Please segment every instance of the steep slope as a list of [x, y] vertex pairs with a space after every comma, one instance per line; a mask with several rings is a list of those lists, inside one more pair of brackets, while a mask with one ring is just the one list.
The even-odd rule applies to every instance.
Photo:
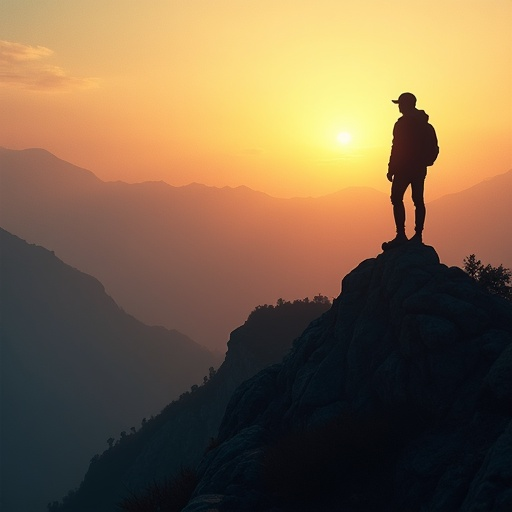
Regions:
[[123, 312], [107, 294], [97, 280], [65, 264], [44, 248], [30, 245], [0, 228], [0, 257], [1, 423], [1, 509], [6, 512], [39, 511], [52, 499], [78, 484], [90, 459], [109, 437], [139, 424], [143, 417], [158, 413], [168, 402], [193, 383], [200, 382], [210, 366], [217, 365], [218, 358], [179, 332], [145, 325]]
[[216, 434], [227, 404], [233, 392], [239, 384], [271, 364], [280, 361], [290, 348], [293, 340], [301, 334], [311, 320], [317, 317], [329, 308], [329, 303], [318, 296], [315, 301], [300, 301], [256, 308], [243, 325], [231, 333], [226, 359], [220, 368], [200, 387], [184, 395], [143, 426], [137, 433], [130, 434], [117, 445], [106, 451], [92, 463], [79, 490], [54, 510], [65, 512], [75, 512], [91, 510], [98, 512], [115, 510], [117, 503], [128, 496], [128, 491], [139, 493], [156, 481], [160, 483], [179, 471], [182, 466], [195, 466]]
[[261, 372], [238, 388], [228, 406], [219, 433], [219, 446], [205, 455], [198, 469], [200, 479], [192, 499], [183, 512], [222, 511], [319, 511], [345, 510], [350, 512], [432, 510], [442, 512], [488, 510], [503, 512], [512, 508], [510, 455], [512, 443], [512, 308], [509, 302], [486, 293], [459, 268], [442, 266], [433, 247], [410, 244], [365, 261], [343, 279], [342, 292], [329, 311], [305, 331], [284, 361]]

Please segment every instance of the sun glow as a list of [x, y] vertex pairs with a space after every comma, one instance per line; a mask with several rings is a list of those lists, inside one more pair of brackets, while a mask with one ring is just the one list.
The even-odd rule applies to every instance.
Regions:
[[350, 133], [344, 131], [337, 134], [337, 140], [340, 144], [345, 145], [349, 144], [352, 140], [352, 137]]

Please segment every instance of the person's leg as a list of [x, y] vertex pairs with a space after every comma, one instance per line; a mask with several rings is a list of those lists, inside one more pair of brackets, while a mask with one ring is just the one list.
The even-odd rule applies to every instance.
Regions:
[[406, 214], [403, 200], [405, 192], [410, 183], [409, 178], [399, 177], [395, 176], [392, 183], [391, 190], [391, 202], [393, 206], [393, 212], [397, 235], [405, 235], [405, 226]]
[[409, 179], [397, 177], [395, 176], [392, 183], [391, 190], [391, 200], [393, 207], [393, 213], [396, 229], [396, 237], [392, 240], [388, 242], [384, 242], [382, 245], [383, 250], [387, 250], [401, 245], [408, 241], [405, 232], [405, 209], [403, 199], [406, 190], [410, 182]]
[[424, 188], [425, 174], [423, 174], [411, 181], [412, 198], [415, 208], [415, 234], [414, 239], [421, 242], [422, 240], [422, 233], [424, 226], [426, 215], [426, 209], [424, 199]]

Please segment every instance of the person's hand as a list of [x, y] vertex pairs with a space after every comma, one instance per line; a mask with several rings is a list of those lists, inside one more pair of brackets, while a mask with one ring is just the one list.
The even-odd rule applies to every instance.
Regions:
[[392, 182], [393, 180], [393, 174], [390, 172], [388, 172], [386, 176], [388, 180], [388, 181]]

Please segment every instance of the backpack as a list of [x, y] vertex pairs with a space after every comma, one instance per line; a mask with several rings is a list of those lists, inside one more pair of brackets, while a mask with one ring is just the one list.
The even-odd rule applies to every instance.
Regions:
[[435, 130], [433, 126], [429, 122], [426, 125], [426, 130], [424, 140], [424, 159], [427, 166], [432, 166], [436, 160], [438, 156], [439, 152], [438, 142]]

